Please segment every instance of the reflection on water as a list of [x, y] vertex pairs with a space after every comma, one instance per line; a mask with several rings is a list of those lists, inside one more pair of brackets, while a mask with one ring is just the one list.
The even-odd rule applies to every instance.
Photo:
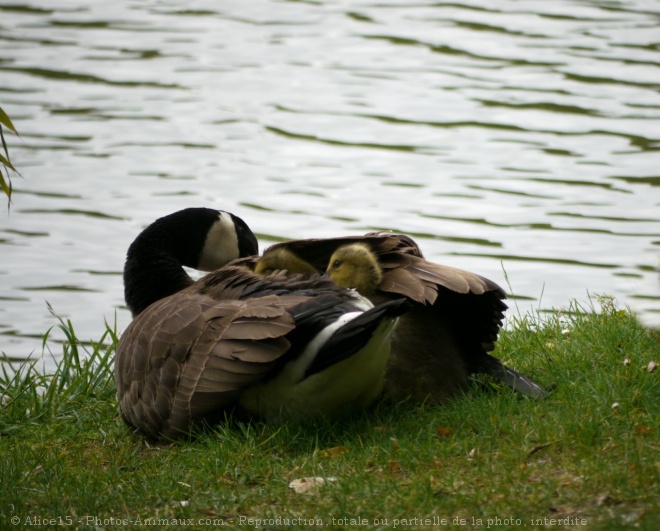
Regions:
[[56, 323], [46, 305], [72, 321], [82, 340], [99, 339], [105, 320], [123, 329], [130, 319], [122, 300], [121, 271], [126, 247], [141, 228], [156, 217], [187, 206], [213, 206], [236, 212], [259, 234], [263, 246], [280, 239], [331, 236], [387, 228], [414, 234], [428, 258], [480, 273], [505, 285], [521, 311], [565, 306], [571, 299], [586, 301], [590, 294], [608, 293], [637, 310], [648, 323], [660, 324], [660, 166], [658, 2], [635, 0], [626, 3], [481, 0], [463, 5], [432, 2], [285, 2], [270, 0], [236, 3], [154, 1], [94, 2], [0, 0], [0, 105], [11, 115], [23, 138], [8, 137], [12, 158], [24, 177], [15, 179], [14, 206], [0, 221], [0, 350], [18, 358], [41, 352], [41, 335]]

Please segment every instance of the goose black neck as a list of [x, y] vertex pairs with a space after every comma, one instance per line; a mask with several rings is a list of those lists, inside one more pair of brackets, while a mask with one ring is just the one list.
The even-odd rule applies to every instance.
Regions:
[[157, 220], [141, 232], [129, 248], [123, 274], [125, 302], [134, 317], [154, 302], [184, 289], [194, 282], [181, 266], [194, 268], [198, 266], [207, 235], [210, 229], [220, 216], [230, 214], [207, 208], [191, 208], [180, 211]]

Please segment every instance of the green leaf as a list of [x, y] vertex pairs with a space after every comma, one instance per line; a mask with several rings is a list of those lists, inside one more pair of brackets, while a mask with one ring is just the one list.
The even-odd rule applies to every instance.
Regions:
[[1, 124], [0, 127], [0, 140], [6, 156], [8, 161], [9, 155], [7, 145], [4, 136], [3, 130]]
[[16, 134], [18, 135], [18, 131], [17, 131], [8, 115], [6, 114], [4, 110], [0, 107], [0, 123]]
[[8, 168], [17, 173], [18, 173], [9, 160], [4, 157], [4, 156], [0, 154], [0, 163], [1, 163]]
[[11, 186], [9, 182], [9, 185], [0, 171], [0, 187], [7, 196], [9, 198], [11, 198]]

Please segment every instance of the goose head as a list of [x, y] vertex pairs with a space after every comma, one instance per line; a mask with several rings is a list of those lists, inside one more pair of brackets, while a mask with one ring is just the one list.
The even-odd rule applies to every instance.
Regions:
[[236, 259], [258, 254], [258, 244], [255, 236], [245, 222], [237, 216], [228, 212], [207, 208], [188, 208], [158, 219], [142, 231], [129, 247], [123, 273], [125, 302], [134, 317], [154, 302], [177, 292], [194, 283], [182, 266], [205, 271], [213, 271]]
[[336, 284], [342, 287], [355, 288], [363, 297], [373, 295], [382, 281], [383, 277], [381, 268], [375, 255], [369, 246], [363, 243], [354, 243], [338, 247], [332, 255], [329, 261], [326, 273]]
[[257, 275], [265, 276], [270, 274], [277, 270], [286, 270], [290, 274], [305, 274], [303, 275], [317, 274], [318, 272], [310, 263], [299, 257], [290, 250], [285, 247], [275, 247], [265, 251], [263, 255], [259, 258], [254, 270]]

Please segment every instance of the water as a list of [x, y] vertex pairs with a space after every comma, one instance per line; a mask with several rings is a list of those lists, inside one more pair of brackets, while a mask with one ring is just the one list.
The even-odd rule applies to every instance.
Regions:
[[[457, 3], [334, 1], [297, 2], [258, 0], [247, 2], [160, 1], [0, 0], [0, 102], [21, 133], [21, 139], [7, 134], [11, 158], [24, 177], [13, 179], [15, 191], [11, 213], [0, 215], [0, 350], [17, 359], [42, 352], [41, 335], [57, 322], [46, 306], [72, 322], [82, 340], [98, 340], [106, 320], [123, 330], [131, 318], [123, 306], [121, 274], [126, 248], [141, 228], [159, 216], [190, 206], [212, 206], [242, 215], [265, 245], [282, 238], [325, 237], [388, 228], [414, 235], [429, 259], [480, 273], [502, 284], [512, 296], [512, 313], [563, 307], [575, 299], [586, 305], [595, 294], [611, 294], [653, 325], [660, 325], [660, 28], [660, 1], [483, 1]], [[52, 330], [54, 355], [63, 334]]]

